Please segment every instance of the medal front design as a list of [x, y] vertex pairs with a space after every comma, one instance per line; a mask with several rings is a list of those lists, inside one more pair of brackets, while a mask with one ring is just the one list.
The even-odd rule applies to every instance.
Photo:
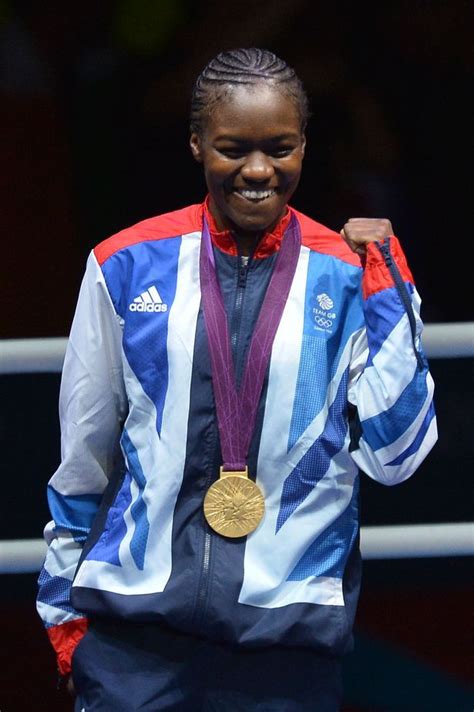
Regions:
[[257, 485], [247, 477], [240, 474], [227, 474], [218, 480], [209, 488], [204, 501], [204, 511], [207, 522], [216, 532], [224, 536], [234, 538], [245, 536], [255, 530], [263, 518], [265, 507], [263, 495]]

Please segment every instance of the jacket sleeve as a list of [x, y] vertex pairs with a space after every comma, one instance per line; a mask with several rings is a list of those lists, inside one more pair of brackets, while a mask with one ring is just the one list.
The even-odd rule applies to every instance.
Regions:
[[45, 529], [45, 538], [49, 546], [45, 562], [39, 578], [38, 611], [44, 622], [51, 642], [56, 651], [60, 673], [64, 675], [69, 672], [72, 653], [87, 628], [87, 619], [70, 604], [70, 590], [81, 552], [110, 476], [120, 459], [119, 442], [122, 424], [126, 414], [126, 400], [122, 374], [121, 346], [122, 328], [113, 306], [100, 268], [93, 253], [88, 260], [69, 339], [62, 375], [59, 409], [61, 428], [61, 463], [48, 485], [48, 501], [52, 519]]
[[422, 324], [419, 314], [420, 300], [414, 285], [412, 276], [397, 238], [391, 237], [381, 243], [369, 243], [362, 287], [366, 328], [361, 331], [354, 346], [349, 389], [349, 401], [355, 408], [351, 424], [352, 430], [351, 454], [357, 465], [372, 478], [386, 485], [392, 485], [403, 481], [413, 474], [437, 440], [436, 420], [433, 403], [433, 383], [421, 345]]

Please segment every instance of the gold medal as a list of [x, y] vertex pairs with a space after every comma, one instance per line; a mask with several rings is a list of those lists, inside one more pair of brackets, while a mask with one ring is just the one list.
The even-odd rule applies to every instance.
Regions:
[[225, 471], [220, 467], [220, 479], [213, 483], [207, 492], [204, 501], [204, 512], [207, 522], [215, 531], [223, 536], [233, 538], [245, 536], [255, 530], [263, 518], [265, 507], [264, 498], [258, 486], [248, 478], [248, 467], [243, 471]]

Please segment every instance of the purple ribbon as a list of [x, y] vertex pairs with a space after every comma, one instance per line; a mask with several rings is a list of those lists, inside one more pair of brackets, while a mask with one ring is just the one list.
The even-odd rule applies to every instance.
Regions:
[[240, 389], [237, 390], [234, 366], [226, 312], [217, 275], [208, 224], [204, 217], [200, 257], [200, 275], [203, 309], [210, 354], [213, 384], [224, 471], [241, 471], [245, 469], [250, 443], [254, 429], [258, 405], [276, 331], [280, 322], [296, 269], [300, 251], [301, 237], [297, 219], [293, 216], [282, 240], [273, 271], [253, 333], [246, 360]]

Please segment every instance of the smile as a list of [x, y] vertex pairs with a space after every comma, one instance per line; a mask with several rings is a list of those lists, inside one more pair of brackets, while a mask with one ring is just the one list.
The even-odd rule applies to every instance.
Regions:
[[254, 201], [261, 201], [269, 198], [276, 194], [276, 191], [273, 189], [259, 190], [237, 189], [234, 192], [240, 196], [247, 200]]

